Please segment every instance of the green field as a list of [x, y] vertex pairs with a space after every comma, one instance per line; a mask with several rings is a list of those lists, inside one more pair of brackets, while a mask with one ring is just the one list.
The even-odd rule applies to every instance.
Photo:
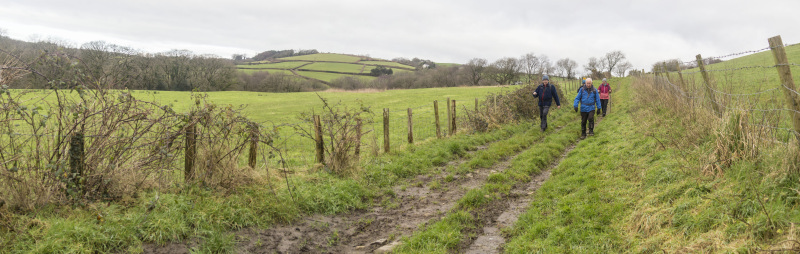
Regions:
[[319, 80], [326, 82], [331, 82], [336, 79], [343, 77], [351, 77], [370, 80], [375, 78], [371, 76], [357, 75], [344, 74], [334, 73], [323, 72], [305, 71], [296, 71], [299, 75]]
[[261, 64], [239, 65], [237, 65], [237, 68], [242, 69], [244, 68], [249, 69], [293, 69], [303, 65], [311, 62], [293, 61], [290, 62], [265, 63]]
[[323, 62], [317, 62], [302, 67], [301, 70], [306, 71], [331, 71], [345, 73], [353, 73], [358, 74], [366, 72], [367, 74], [371, 70], [370, 66], [365, 67], [364, 65], [360, 64], [337, 63]]
[[286, 61], [324, 61], [337, 62], [354, 63], [360, 61], [362, 57], [352, 56], [339, 54], [323, 53], [319, 53], [321, 54], [316, 54], [297, 56], [282, 58], [279, 60]]
[[282, 74], [294, 76], [294, 72], [293, 74], [290, 70], [274, 69], [238, 69], [239, 72], [250, 74], [258, 72], [268, 72], [274, 74], [282, 73]]
[[415, 69], [415, 67], [398, 63], [394, 62], [382, 61], [360, 61], [359, 64], [376, 65], [388, 67], [396, 67], [409, 69], [411, 70]]

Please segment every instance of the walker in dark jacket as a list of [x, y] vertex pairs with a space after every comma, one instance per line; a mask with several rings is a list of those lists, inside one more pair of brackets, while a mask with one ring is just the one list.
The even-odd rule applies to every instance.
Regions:
[[602, 109], [601, 102], [599, 98], [598, 91], [591, 86], [591, 80], [587, 79], [586, 83], [589, 85], [588, 89], [585, 85], [583, 88], [579, 90], [574, 101], [574, 107], [575, 111], [578, 111], [578, 107], [580, 103], [581, 121], [581, 125], [582, 131], [581, 138], [583, 138], [587, 135], [586, 129], [587, 119], [589, 123], [589, 134], [590, 136], [594, 135], [593, 129], [594, 127], [594, 121], [595, 109], [600, 110]]
[[[547, 114], [554, 98], [556, 103], [560, 108], [560, 101], [557, 90], [552, 84], [545, 84], [544, 82], [536, 88], [533, 94], [534, 98], [539, 98], [538, 105], [540, 109], [541, 129], [544, 132], [547, 128]], [[547, 80], [547, 83], [549, 83], [549, 77], [545, 74], [541, 80]]]

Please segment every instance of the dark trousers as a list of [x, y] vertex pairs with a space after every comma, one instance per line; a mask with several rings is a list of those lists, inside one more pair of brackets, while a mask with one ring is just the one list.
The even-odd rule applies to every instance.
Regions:
[[601, 99], [601, 103], [602, 111], [603, 116], [605, 116], [607, 112], [608, 107], [608, 103], [609, 99]]
[[540, 106], [540, 112], [541, 128], [542, 130], [546, 130], [547, 126], [547, 114], [548, 116], [550, 106]]
[[586, 131], [587, 119], [589, 126], [589, 130], [593, 132], [594, 123], [595, 121], [594, 117], [595, 113], [595, 110], [593, 110], [589, 112], [581, 112], [581, 121], [582, 135], [586, 135]]

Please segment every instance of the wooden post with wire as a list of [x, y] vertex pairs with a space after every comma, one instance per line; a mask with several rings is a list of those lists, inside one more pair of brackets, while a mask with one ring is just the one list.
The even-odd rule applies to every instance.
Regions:
[[362, 121], [360, 118], [356, 118], [356, 141], [354, 151], [357, 161], [360, 157], [360, 149], [362, 137]]
[[447, 124], [448, 136], [453, 135], [452, 130], [452, 125], [451, 120], [452, 122], [452, 118], [451, 113], [452, 115], [451, 108], [451, 101], [449, 97], [447, 99]]
[[452, 128], [451, 134], [455, 134], [457, 130], [456, 117], [456, 100], [452, 100], [452, 110], [451, 130]]
[[321, 120], [319, 115], [315, 115], [313, 116], [315, 135], [315, 141], [316, 159], [316, 163], [324, 163], [324, 141], [322, 135], [322, 127]]
[[700, 54], [696, 55], [696, 60], [701, 72], [706, 85], [706, 97], [711, 101], [712, 107], [715, 112], [717, 116], [722, 117], [721, 111], [717, 102], [715, 98], [714, 89], [712, 88], [713, 84], [711, 82], [705, 69], [704, 63], [703, 59]]
[[70, 148], [68, 152], [69, 158], [70, 170], [70, 174], [67, 179], [71, 179], [72, 186], [68, 186], [68, 188], [76, 191], [75, 195], [80, 197], [83, 193], [82, 180], [84, 173], [85, 164], [84, 143], [85, 145], [84, 134], [81, 132], [75, 132], [70, 138]]
[[687, 100], [691, 102], [693, 98], [689, 98], [689, 96], [686, 87], [685, 82], [682, 75], [682, 69], [680, 65], [680, 63], [676, 62], [676, 68], [679, 79], [678, 82], [679, 82], [678, 85], [681, 90], [683, 95], [685, 96]]
[[388, 108], [384, 108], [383, 113], [383, 121], [384, 129], [383, 127], [384, 135], [384, 152], [389, 154], [390, 150], [390, 145], [389, 124], [389, 110]]
[[193, 168], [194, 170], [194, 163], [196, 155], [196, 125], [192, 119], [190, 124], [186, 127], [185, 132], [186, 145], [185, 150], [185, 167], [184, 172], [185, 182], [188, 183], [192, 182], [194, 175]]
[[436, 100], [434, 100], [434, 107], [435, 121], [435, 125], [437, 138], [441, 139], [441, 129], [439, 116], [438, 101]]
[[413, 126], [412, 109], [410, 108], [408, 108], [408, 142], [409, 144], [413, 144]]
[[792, 118], [794, 126], [795, 134], [796, 139], [800, 142], [800, 114], [797, 113], [800, 111], [800, 95], [798, 95], [791, 72], [785, 50], [784, 45], [780, 36], [776, 36], [768, 39], [769, 45], [773, 54], [777, 66], [776, 69], [780, 77], [781, 83], [784, 89], [783, 90], [790, 108], [792, 111]]
[[257, 124], [255, 123], [250, 123], [250, 145], [249, 150], [248, 165], [253, 169], [255, 169], [257, 160], [257, 153], [259, 138], [258, 133], [259, 135], [259, 128]]

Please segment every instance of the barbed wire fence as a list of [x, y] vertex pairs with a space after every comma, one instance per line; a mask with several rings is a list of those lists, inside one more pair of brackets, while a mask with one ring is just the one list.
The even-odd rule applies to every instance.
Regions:
[[[774, 40], [780, 41], [779, 37], [770, 38], [770, 47], [717, 56], [703, 58], [699, 54], [694, 61], [680, 61], [680, 65], [671, 70], [665, 63], [656, 67], [650, 77], [657, 86], [693, 105], [712, 110], [720, 117], [728, 114], [744, 113], [749, 116], [747, 121], [742, 121], [761, 139], [785, 145], [798, 142], [800, 135], [800, 111], [797, 107], [800, 95], [795, 87], [795, 83], [791, 73], [798, 73], [800, 65], [788, 60], [786, 53], [787, 48], [793, 52], [800, 50], [795, 44], [783, 44]], [[772, 59], [763, 54], [754, 54], [772, 50]], [[735, 57], [742, 59], [734, 63], [724, 61]]]

